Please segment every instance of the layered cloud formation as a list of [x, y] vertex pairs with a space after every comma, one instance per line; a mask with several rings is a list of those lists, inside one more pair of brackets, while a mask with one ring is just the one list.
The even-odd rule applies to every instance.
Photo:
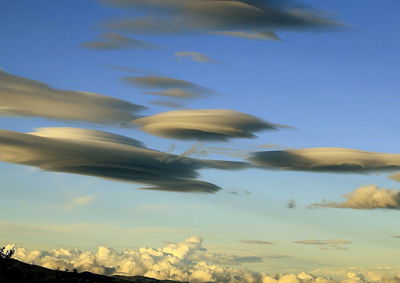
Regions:
[[205, 168], [212, 168], [232, 170], [243, 168], [247, 164], [239, 162], [195, 159], [161, 152], [145, 148], [142, 143], [136, 140], [122, 136], [100, 131], [74, 128], [44, 128], [32, 133], [25, 134], [10, 131], [0, 130], [0, 161], [33, 166], [38, 167], [46, 171], [63, 172], [93, 176], [123, 181], [129, 181], [152, 185], [143, 189], [184, 192], [202, 192], [211, 193], [222, 189], [216, 185], [194, 179], [198, 177], [198, 170]]
[[218, 109], [199, 109], [197, 110], [180, 110], [165, 112], [135, 120], [134, 123], [138, 125], [141, 129], [147, 132], [158, 136], [176, 139], [191, 140], [225, 141], [234, 138], [255, 138], [255, 133], [264, 130], [274, 130], [282, 126], [280, 125], [266, 122], [254, 116], [230, 110]]
[[265, 151], [253, 153], [250, 159], [253, 163], [261, 167], [272, 168], [287, 170], [309, 171], [320, 172], [343, 172], [362, 173], [374, 171], [391, 170], [400, 169], [400, 154], [377, 153], [343, 148], [307, 148], [309, 149], [289, 150]]
[[[101, 2], [125, 8], [131, 8], [144, 10], [148, 14], [142, 17], [120, 20], [116, 20], [108, 24], [108, 27], [112, 29], [148, 34], [160, 34], [195, 32], [239, 32], [239, 36], [243, 36], [240, 32], [256, 32], [279, 29], [311, 29], [333, 27], [337, 27], [339, 23], [326, 18], [318, 13], [303, 6], [297, 5], [289, 1], [276, 1], [272, 0], [258, 1], [232, 0], [228, 1], [224, 0], [101, 0]], [[235, 33], [229, 34], [235, 36]]]
[[115, 33], [104, 33], [106, 34], [101, 34], [102, 40], [98, 41], [93, 41], [87, 42], [82, 44], [83, 47], [92, 49], [105, 50], [131, 49], [157, 49], [158, 47], [152, 44], [139, 40], [131, 38]]
[[131, 120], [137, 117], [137, 111], [144, 109], [143, 106], [136, 105], [126, 101], [94, 93], [77, 91], [61, 90], [53, 88], [44, 83], [13, 75], [0, 70], [0, 115], [7, 116], [19, 116], [42, 117], [50, 119], [81, 121], [104, 124], [121, 125], [128, 125]]
[[143, 89], [152, 89], [155, 91], [148, 91], [144, 93], [147, 94], [176, 98], [191, 98], [203, 96], [212, 93], [211, 90], [191, 82], [179, 79], [172, 78], [163, 76], [140, 76], [138, 77], [126, 77], [122, 78], [122, 81], [128, 84], [130, 84]]
[[380, 188], [375, 185], [370, 185], [368, 186], [363, 186], [348, 194], [344, 195], [346, 201], [342, 202], [331, 202], [315, 203], [311, 205], [312, 208], [321, 207], [345, 208], [358, 209], [400, 209], [400, 191], [393, 189], [388, 189]]
[[138, 249], [125, 249], [121, 253], [107, 247], [99, 247], [96, 252], [84, 251], [73, 249], [54, 249], [49, 251], [31, 250], [7, 244], [6, 249], [16, 248], [15, 258], [25, 262], [32, 263], [52, 269], [63, 269], [67, 268], [71, 270], [75, 268], [79, 271], [90, 271], [98, 274], [131, 276], [140, 275], [154, 278], [195, 282], [247, 283], [330, 283], [339, 282], [343, 283], [368, 282], [399, 282], [400, 278], [393, 275], [388, 276], [383, 272], [370, 271], [364, 272], [344, 271], [344, 279], [331, 279], [306, 273], [272, 275], [260, 272], [253, 272], [242, 268], [230, 267], [229, 265], [237, 265], [244, 262], [259, 262], [263, 259], [252, 256], [244, 257], [232, 255], [204, 252], [201, 237], [191, 237], [181, 242], [169, 243], [165, 247], [157, 248], [142, 247]]

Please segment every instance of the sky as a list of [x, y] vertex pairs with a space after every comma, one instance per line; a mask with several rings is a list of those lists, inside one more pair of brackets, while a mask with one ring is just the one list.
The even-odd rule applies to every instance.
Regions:
[[[398, 73], [400, 38], [397, 33], [399, 2], [391, 0], [315, 1], [124, 0], [50, 1], [7, 0], [0, 3], [0, 177], [0, 245], [13, 244], [21, 249], [16, 255], [24, 261], [36, 261], [53, 268], [63, 265], [104, 273], [112, 266], [115, 273], [185, 280], [235, 282], [232, 278], [216, 276], [215, 266], [223, 266], [227, 274], [240, 274], [242, 282], [268, 282], [264, 274], [311, 274], [329, 277], [339, 276], [373, 281], [380, 276], [400, 275], [398, 211], [400, 207], [400, 171], [398, 107], [400, 102]], [[98, 246], [113, 248], [99, 264], [71, 266], [75, 254], [63, 259], [55, 252], [50, 263], [41, 256], [28, 255], [28, 250], [48, 251], [54, 249], [90, 251], [95, 258]], [[138, 263], [137, 253], [133, 259], [119, 253], [125, 249], [132, 249], [149, 257], [158, 252], [171, 263], [161, 272], [153, 265], [128, 271], [122, 268], [119, 259]], [[172, 267], [171, 253], [180, 264]], [[169, 250], [187, 250], [183, 256]], [[144, 252], [142, 247], [153, 247], [152, 252]], [[183, 273], [173, 276], [173, 267]]]

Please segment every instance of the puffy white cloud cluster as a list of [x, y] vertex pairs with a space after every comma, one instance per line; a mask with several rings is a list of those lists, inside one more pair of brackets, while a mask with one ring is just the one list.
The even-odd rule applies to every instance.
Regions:
[[328, 273], [326, 277], [313, 275], [309, 273], [302, 272], [295, 274], [270, 275], [265, 273], [249, 271], [242, 268], [225, 266], [224, 264], [239, 264], [243, 262], [257, 262], [256, 257], [244, 257], [205, 252], [201, 237], [191, 237], [181, 242], [165, 244], [166, 246], [159, 248], [142, 247], [138, 249], [125, 249], [121, 253], [107, 247], [99, 247], [96, 252], [84, 251], [76, 249], [54, 249], [49, 251], [31, 250], [7, 244], [6, 249], [15, 249], [15, 258], [28, 263], [33, 263], [51, 269], [74, 269], [107, 275], [121, 275], [128, 276], [141, 275], [154, 278], [194, 282], [248, 283], [329, 283], [338, 282], [342, 283], [365, 282], [400, 282], [400, 278], [395, 276], [387, 277], [385, 272], [347, 272], [344, 279], [326, 279], [333, 273]]
[[[75, 249], [55, 249], [48, 251], [42, 251], [36, 250], [30, 251], [24, 248], [16, 248], [15, 258], [22, 261], [35, 264], [53, 269], [71, 269], [75, 268], [79, 271], [88, 271], [101, 274], [112, 275], [116, 274], [129, 276], [138, 275], [142, 275], [154, 278], [198, 282], [216, 281], [221, 282], [260, 282], [261, 278], [259, 274], [234, 268], [219, 266], [212, 263], [213, 259], [210, 253], [206, 257], [208, 261], [200, 261], [196, 262], [191, 259], [196, 252], [204, 251], [201, 237], [190, 237], [184, 241], [177, 243], [168, 243], [165, 247], [157, 248], [142, 247], [138, 249], [126, 249], [121, 252], [117, 252], [111, 248], [105, 247], [99, 247], [96, 252], [83, 251]], [[13, 248], [13, 245], [8, 245], [7, 249]]]
[[320, 203], [315, 203], [311, 205], [312, 208], [319, 207], [349, 208], [356, 209], [400, 209], [400, 191], [393, 189], [388, 189], [380, 188], [375, 185], [371, 185], [367, 186], [363, 186], [348, 194], [344, 195], [346, 201], [339, 203], [334, 202]]

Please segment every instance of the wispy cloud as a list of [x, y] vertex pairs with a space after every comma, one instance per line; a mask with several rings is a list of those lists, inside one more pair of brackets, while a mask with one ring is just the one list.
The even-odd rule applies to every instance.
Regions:
[[217, 63], [217, 61], [202, 53], [193, 51], [179, 51], [174, 53], [174, 56], [179, 59], [183, 59], [186, 58], [192, 61], [202, 63]]
[[0, 115], [5, 116], [19, 116], [42, 117], [50, 119], [63, 120], [82, 121], [103, 124], [123, 125], [127, 126], [131, 120], [137, 117], [137, 112], [146, 108], [123, 100], [89, 92], [61, 90], [53, 88], [48, 85], [41, 82], [32, 80], [0, 71]]
[[87, 206], [94, 202], [96, 195], [88, 195], [86, 196], [82, 196], [76, 197], [67, 202], [63, 207], [67, 210], [70, 210], [75, 208]]
[[257, 31], [253, 32], [237, 31], [224, 31], [222, 32], [213, 32], [213, 34], [230, 36], [232, 37], [236, 37], [248, 39], [263, 40], [272, 40], [277, 41], [281, 40], [277, 34], [275, 32], [271, 31]]
[[268, 241], [260, 240], [239, 240], [240, 243], [247, 244], [264, 245], [272, 245], [273, 243]]
[[320, 249], [325, 250], [349, 250], [349, 248], [344, 246], [344, 245], [348, 245], [352, 243], [352, 241], [340, 239], [330, 239], [326, 240], [302, 240], [294, 241], [293, 243], [299, 244], [310, 245], [314, 245], [319, 247]]
[[103, 38], [101, 41], [90, 41], [84, 43], [80, 46], [91, 49], [104, 50], [109, 50], [132, 49], [158, 49], [161, 47], [146, 42], [128, 37], [115, 33], [107, 33], [99, 35]]
[[380, 188], [375, 185], [370, 185], [368, 186], [363, 186], [348, 194], [344, 195], [345, 201], [343, 202], [329, 202], [315, 203], [310, 206], [312, 208], [324, 207], [339, 208], [364, 209], [400, 209], [400, 191], [393, 189], [388, 189]]

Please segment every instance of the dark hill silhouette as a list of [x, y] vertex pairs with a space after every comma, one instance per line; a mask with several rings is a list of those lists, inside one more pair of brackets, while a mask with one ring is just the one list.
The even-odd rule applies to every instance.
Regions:
[[42, 267], [21, 262], [15, 259], [9, 258], [0, 258], [0, 283], [18, 283], [16, 282], [24, 283], [133, 283], [189, 283], [187, 282], [182, 282], [167, 280], [160, 280], [139, 276], [126, 277], [124, 276], [112, 276], [112, 277], [95, 274], [88, 272], [73, 272], [53, 270]]

